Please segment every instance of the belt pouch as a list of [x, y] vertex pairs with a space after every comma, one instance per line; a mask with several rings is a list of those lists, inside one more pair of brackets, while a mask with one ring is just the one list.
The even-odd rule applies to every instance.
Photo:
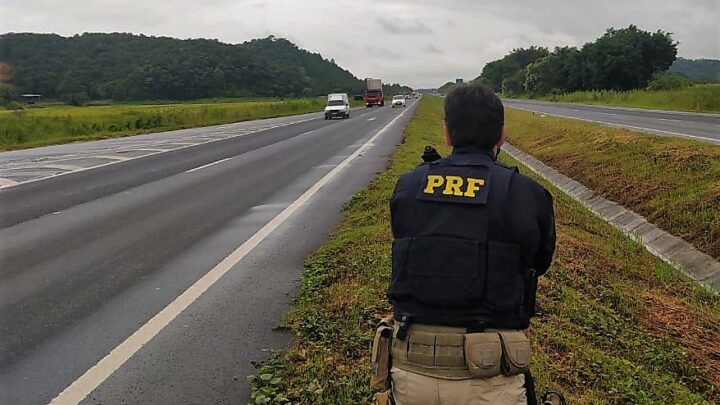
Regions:
[[468, 369], [471, 375], [475, 378], [487, 378], [499, 375], [501, 374], [501, 366], [502, 348], [500, 338], [497, 332], [487, 332], [483, 333], [473, 333], [465, 335], [465, 357]]
[[376, 330], [371, 356], [371, 386], [373, 390], [381, 391], [386, 390], [389, 386], [390, 360], [390, 349], [393, 329], [391, 325], [393, 321], [387, 322], [384, 320]]
[[502, 373], [507, 376], [515, 375], [524, 373], [529, 370], [529, 365], [531, 353], [531, 348], [529, 340], [523, 331], [509, 331], [507, 332], [499, 332], [502, 343]]

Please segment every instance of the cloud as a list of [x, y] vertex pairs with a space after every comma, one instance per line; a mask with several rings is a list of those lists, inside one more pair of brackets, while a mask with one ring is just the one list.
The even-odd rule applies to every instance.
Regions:
[[443, 53], [445, 52], [431, 44], [426, 44], [426, 46], [422, 49], [426, 52], [436, 54], [445, 54]]
[[363, 49], [366, 56], [379, 59], [386, 60], [398, 59], [401, 58], [401, 54], [386, 48], [373, 46], [364, 46]]
[[631, 24], [648, 31], [662, 30], [670, 32], [680, 42], [679, 55], [690, 58], [720, 58], [720, 5], [717, 0], [680, 0], [668, 1], [646, 0], [606, 0], [602, 2], [556, 0], [539, 3], [535, 0], [365, 0], [334, 0], [332, 8], [321, 0], [88, 0], [0, 0], [0, 29], [4, 32], [52, 32], [67, 36], [84, 32], [129, 32], [181, 38], [216, 38], [223, 42], [238, 43], [272, 34], [289, 39], [301, 47], [321, 54], [359, 77], [380, 77], [386, 82], [399, 82], [417, 87], [434, 87], [456, 78], [471, 79], [477, 77], [486, 63], [503, 56], [514, 48], [531, 46], [580, 46], [599, 37], [610, 27], [626, 27]]
[[432, 34], [434, 30], [418, 19], [412, 19], [412, 20], [396, 18], [390, 19], [380, 17], [376, 20], [384, 30], [392, 34]]

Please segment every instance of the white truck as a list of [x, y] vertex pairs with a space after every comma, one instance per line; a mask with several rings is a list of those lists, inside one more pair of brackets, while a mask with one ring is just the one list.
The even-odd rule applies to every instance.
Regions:
[[350, 114], [349, 96], [345, 93], [334, 93], [328, 95], [327, 100], [326, 106], [324, 110], [325, 114], [325, 119], [328, 120], [334, 117], [340, 117], [344, 119], [349, 118]]

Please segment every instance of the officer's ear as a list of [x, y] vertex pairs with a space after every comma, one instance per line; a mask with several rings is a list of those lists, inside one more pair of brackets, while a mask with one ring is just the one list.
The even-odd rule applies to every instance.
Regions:
[[442, 131], [445, 138], [446, 144], [448, 146], [452, 147], [452, 141], [447, 127], [445, 123], [443, 123], [443, 126]]

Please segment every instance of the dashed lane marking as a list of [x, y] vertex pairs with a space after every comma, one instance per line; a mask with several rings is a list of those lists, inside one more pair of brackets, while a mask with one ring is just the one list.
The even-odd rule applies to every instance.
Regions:
[[232, 157], [228, 158], [227, 158], [216, 161], [191, 169], [185, 171], [188, 173], [200, 170], [209, 167], [213, 166], [218, 164], [232, 159]]
[[93, 156], [93, 157], [103, 159], [117, 160], [120, 161], [130, 160], [132, 158], [121, 156], [101, 155]]
[[43, 164], [36, 167], [37, 168], [47, 168], [64, 170], [71, 171], [76, 171], [84, 168], [81, 166], [70, 165], [60, 164]]

